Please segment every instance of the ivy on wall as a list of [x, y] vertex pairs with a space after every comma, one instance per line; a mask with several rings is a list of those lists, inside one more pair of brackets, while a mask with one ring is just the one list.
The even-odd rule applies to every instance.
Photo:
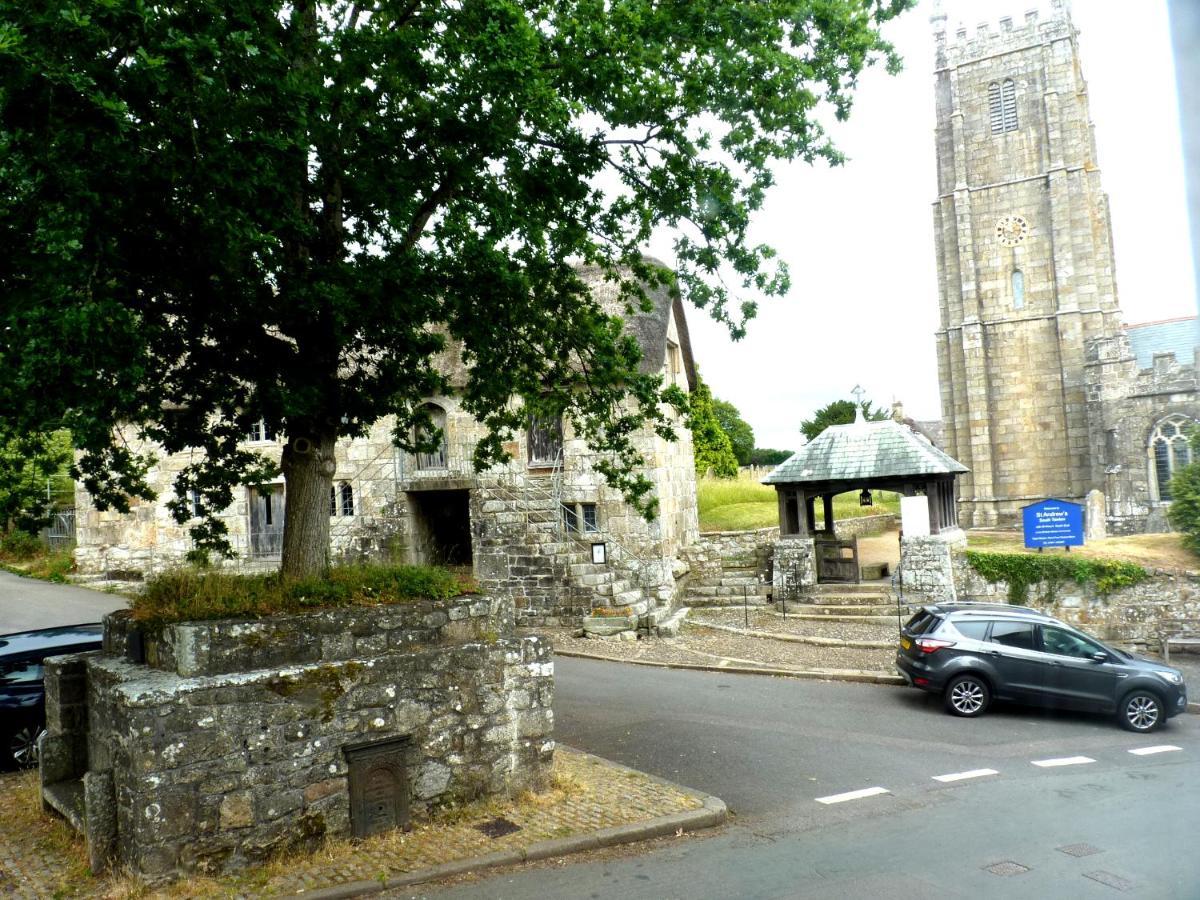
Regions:
[[1027, 601], [1029, 586], [1040, 583], [1046, 584], [1046, 601], [1052, 601], [1061, 582], [1072, 581], [1080, 585], [1093, 584], [1098, 595], [1104, 596], [1119, 589], [1137, 584], [1149, 576], [1146, 570], [1139, 565], [1119, 561], [1084, 559], [1052, 555], [989, 553], [968, 550], [965, 556], [972, 569], [990, 583], [1006, 582], [1008, 587], [1007, 599], [1010, 604], [1020, 604]]

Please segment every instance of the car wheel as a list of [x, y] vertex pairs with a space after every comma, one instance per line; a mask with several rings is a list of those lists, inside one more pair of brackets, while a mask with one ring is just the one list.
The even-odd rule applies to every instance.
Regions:
[[20, 768], [30, 768], [38, 765], [38, 742], [41, 735], [45, 733], [44, 727], [34, 722], [20, 727], [10, 736], [8, 744], [9, 755], [16, 766]]
[[1124, 697], [1119, 706], [1118, 719], [1121, 725], [1128, 730], [1141, 733], [1150, 732], [1161, 726], [1166, 717], [1162, 701], [1155, 693], [1145, 690], [1135, 690]]
[[944, 695], [945, 707], [951, 714], [964, 717], [977, 717], [985, 712], [991, 700], [990, 689], [982, 679], [972, 675], [962, 675], [954, 678], [947, 684]]

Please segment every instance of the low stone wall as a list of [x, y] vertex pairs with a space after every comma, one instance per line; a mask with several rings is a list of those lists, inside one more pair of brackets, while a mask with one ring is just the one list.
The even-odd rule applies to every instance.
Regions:
[[788, 536], [779, 539], [775, 544], [774, 549], [772, 580], [772, 596], [775, 601], [786, 600], [797, 600], [802, 594], [816, 585], [815, 546], [813, 538], [794, 536]]
[[835, 531], [837, 538], [845, 540], [851, 537], [877, 534], [896, 527], [900, 519], [896, 514], [883, 514], [848, 518], [835, 521]]
[[[1021, 604], [1035, 608], [1080, 627], [1103, 639], [1120, 643], [1148, 646], [1157, 650], [1160, 642], [1160, 625], [1165, 619], [1200, 618], [1200, 577], [1155, 569], [1144, 582], [1101, 595], [1092, 584], [1080, 585], [1072, 581], [1053, 584], [1037, 583], [1030, 586], [1027, 599]], [[972, 569], [963, 554], [956, 554], [954, 568], [957, 593], [960, 600], [1008, 603], [1008, 581], [988, 582]]]
[[755, 603], [765, 603], [771, 581], [771, 570], [774, 546], [779, 537], [779, 529], [775, 527], [756, 530], [702, 533], [697, 542], [684, 550], [684, 557], [690, 568], [687, 578], [686, 595], [688, 604], [717, 605], [731, 603], [742, 603], [745, 596]]
[[[261, 620], [185, 623], [141, 636], [123, 612], [106, 619], [105, 652], [50, 660], [46, 672], [49, 733], [44, 744], [43, 797], [84, 829], [93, 865], [122, 864], [154, 882], [182, 871], [226, 871], [326, 836], [349, 836], [364, 824], [399, 825], [447, 802], [546, 786], [553, 754], [553, 668], [550, 645], [541, 638], [512, 636], [512, 601], [478, 596], [404, 606], [353, 608]], [[80, 706], [81, 683], [86, 681], [86, 710]], [[145, 653], [148, 664], [130, 660]]]

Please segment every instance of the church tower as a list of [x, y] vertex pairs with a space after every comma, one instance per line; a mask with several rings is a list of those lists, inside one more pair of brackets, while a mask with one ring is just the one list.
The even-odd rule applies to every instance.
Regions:
[[1008, 18], [947, 34], [945, 14], [937, 8], [932, 19], [936, 44], [936, 145], [938, 196], [933, 207], [939, 282], [940, 325], [937, 348], [946, 451], [972, 471], [960, 480], [960, 519], [966, 527], [1014, 522], [1022, 506], [1049, 496], [1081, 502], [1092, 484], [1084, 374], [1086, 341], [1120, 330], [1107, 199], [1101, 188], [1086, 87], [1081, 73], [1075, 32], [1065, 0], [1054, 0], [1046, 18], [1031, 10], [1018, 23]]

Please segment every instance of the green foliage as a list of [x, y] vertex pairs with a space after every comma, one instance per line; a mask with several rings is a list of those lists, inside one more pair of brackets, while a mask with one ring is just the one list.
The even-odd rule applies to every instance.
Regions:
[[[33, 534], [48, 522], [54, 494], [71, 483], [67, 472], [71, 463], [72, 451], [70, 434], [66, 431], [36, 432], [17, 434], [11, 423], [0, 424], [0, 532], [15, 528]], [[51, 497], [47, 497], [48, 481]]]
[[[647, 515], [655, 503], [632, 438], [643, 424], [672, 437], [670, 410], [685, 399], [639, 369], [639, 345], [587, 290], [575, 262], [596, 267], [631, 313], [647, 308], [646, 287], [675, 289], [741, 337], [757, 297], [785, 294], [789, 276], [771, 248], [746, 239], [782, 160], [842, 162], [820, 120], [847, 118], [860, 71], [881, 60], [894, 72], [900, 61], [878, 30], [912, 0], [779, 0], [769, 3], [651, 0], [357, 4], [344, 0], [232, 0], [222, 3], [46, 3], [0, 0], [0, 370], [0, 408], [24, 431], [62, 420], [76, 437], [82, 480], [100, 508], [128, 509], [130, 497], [150, 497], [150, 458], [113, 431], [119, 422], [171, 452], [202, 450], [176, 480], [176, 517], [186, 522], [188, 491], [197, 488], [207, 521], [192, 537], [201, 545], [228, 550], [220, 512], [235, 485], [262, 481], [263, 460], [239, 446], [250, 425], [263, 419], [287, 437], [281, 466], [286, 481], [319, 478], [335, 438], [360, 435], [385, 415], [396, 415], [396, 443], [411, 450], [422, 399], [451, 389], [436, 363], [445, 348], [466, 363], [457, 398], [487, 430], [473, 457], [479, 467], [507, 459], [505, 445], [526, 420], [517, 397], [550, 414], [564, 413], [605, 462], [601, 473]], [[295, 522], [320, 520], [321, 491], [287, 491], [316, 499], [286, 506], [284, 556], [323, 557], [318, 527], [302, 555], [288, 539]], [[658, 226], [673, 229], [674, 275], [641, 253]]]
[[728, 437], [739, 466], [751, 465], [751, 458], [754, 448], [754, 434], [750, 425], [743, 420], [738, 409], [731, 403], [713, 397], [712, 402], [713, 412], [721, 428]]
[[697, 375], [697, 382], [691, 395], [688, 425], [692, 433], [696, 472], [702, 475], [708, 473], [720, 478], [735, 478], [738, 473], [738, 463], [729, 438], [722, 428], [714, 412], [711, 390]]
[[1149, 576], [1142, 566], [1123, 561], [1086, 559], [1064, 555], [987, 553], [975, 551], [966, 551], [967, 561], [974, 570], [989, 582], [1008, 582], [1008, 603], [1021, 604], [1027, 600], [1029, 587], [1039, 583], [1046, 584], [1046, 599], [1054, 598], [1059, 584], [1072, 581], [1080, 585], [1093, 584], [1098, 594], [1104, 596], [1116, 590], [1137, 584]]
[[756, 448], [751, 452], [750, 459], [750, 464], [757, 466], [775, 466], [785, 461], [792, 455], [791, 451], [771, 449], [767, 448]]
[[382, 605], [428, 599], [445, 599], [476, 591], [475, 585], [457, 573], [434, 567], [357, 565], [332, 567], [325, 577], [284, 581], [278, 573], [243, 575], [219, 571], [176, 570], [149, 580], [131, 604], [135, 619], [153, 623], [226, 618], [256, 617], [351, 605]]
[[1189, 437], [1193, 457], [1196, 461], [1178, 469], [1172, 477], [1170, 484], [1171, 504], [1168, 510], [1168, 518], [1173, 528], [1182, 533], [1184, 545], [1194, 553], [1200, 554], [1200, 429], [1194, 429]]
[[45, 548], [41, 541], [35, 536], [25, 531], [15, 530], [0, 538], [0, 559], [9, 562], [30, 560], [44, 552]]
[[[814, 439], [829, 426], [849, 424], [855, 422], [857, 406], [853, 400], [836, 400], [816, 411], [811, 418], [803, 421], [801, 425], [801, 431], [809, 441]], [[881, 408], [873, 407], [870, 401], [862, 401], [862, 410], [864, 418], [868, 421], [881, 421], [888, 418], [888, 413]]]

